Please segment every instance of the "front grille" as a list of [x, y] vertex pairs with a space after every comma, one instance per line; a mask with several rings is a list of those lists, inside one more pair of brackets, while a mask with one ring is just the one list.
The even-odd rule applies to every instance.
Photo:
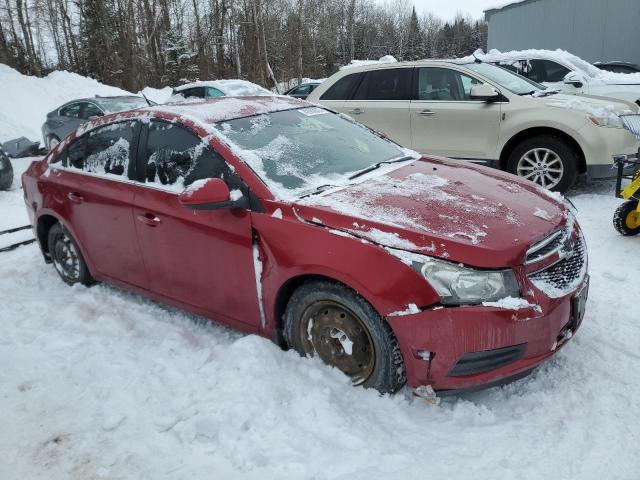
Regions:
[[620, 118], [623, 124], [624, 128], [631, 132], [636, 138], [640, 139], [640, 115], [636, 114], [632, 114], [628, 115], [620, 115]]
[[555, 298], [561, 297], [573, 291], [583, 280], [586, 274], [587, 266], [587, 255], [586, 244], [582, 235], [580, 234], [573, 245], [569, 244], [560, 251], [564, 258], [552, 265], [542, 270], [528, 276], [534, 286], [550, 297]]
[[519, 345], [484, 351], [468, 353], [464, 354], [456, 363], [448, 373], [448, 376], [459, 376], [472, 375], [490, 371], [516, 361], [522, 357], [526, 344], [519, 344]]
[[526, 253], [526, 263], [529, 264], [539, 261], [551, 255], [562, 248], [569, 234], [568, 229], [557, 231], [532, 246]]

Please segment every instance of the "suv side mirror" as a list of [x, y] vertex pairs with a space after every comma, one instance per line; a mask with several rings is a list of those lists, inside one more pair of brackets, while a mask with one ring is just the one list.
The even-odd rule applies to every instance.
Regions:
[[471, 100], [477, 100], [489, 102], [498, 100], [499, 94], [495, 89], [495, 88], [488, 84], [484, 84], [480, 85], [475, 85], [471, 88], [470, 95]]
[[577, 72], [569, 72], [564, 78], [563, 83], [572, 85], [577, 88], [582, 88], [584, 84], [584, 80], [581, 75]]
[[178, 197], [179, 202], [187, 209], [196, 210], [213, 210], [229, 208], [244, 207], [248, 207], [248, 201], [244, 195], [242, 195], [234, 200], [231, 199], [231, 193], [226, 183], [221, 178], [212, 178], [203, 180], [196, 181], [185, 189]]

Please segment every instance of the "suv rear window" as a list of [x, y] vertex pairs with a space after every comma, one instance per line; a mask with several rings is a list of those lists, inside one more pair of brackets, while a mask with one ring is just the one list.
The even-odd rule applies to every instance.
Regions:
[[412, 68], [393, 68], [391, 69], [376, 70], [367, 72], [356, 93], [353, 99], [362, 100], [411, 100], [410, 91]]
[[320, 98], [322, 100], [345, 100], [349, 99], [353, 90], [357, 84], [361, 76], [360, 72], [346, 76], [340, 79], [329, 88]]

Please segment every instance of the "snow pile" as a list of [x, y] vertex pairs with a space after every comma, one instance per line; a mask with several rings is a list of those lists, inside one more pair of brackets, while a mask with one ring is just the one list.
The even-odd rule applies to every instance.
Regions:
[[526, 300], [522, 298], [508, 297], [495, 301], [491, 302], [483, 302], [482, 304], [483, 306], [500, 308], [505, 309], [514, 310], [518, 310], [526, 308], [541, 308], [538, 306], [530, 303]]
[[[600, 121], [613, 122], [614, 124], [621, 125], [619, 118], [619, 114], [633, 114], [632, 110], [617, 108], [612, 104], [593, 103], [577, 96], [573, 98], [560, 97], [562, 98], [553, 97], [545, 103], [549, 106], [567, 109], [585, 113], [590, 116], [594, 117]], [[620, 108], [625, 104], [617, 103]]]
[[397, 59], [391, 55], [386, 55], [377, 60], [353, 60], [348, 64], [339, 68], [344, 69], [363, 66], [370, 65], [383, 64], [387, 64], [396, 63]]
[[46, 114], [68, 101], [84, 97], [124, 95], [131, 95], [131, 93], [120, 89], [102, 84], [95, 80], [65, 71], [56, 71], [43, 78], [23, 75], [4, 64], [0, 64], [0, 134], [0, 143], [13, 138], [24, 136], [34, 141], [41, 141], [41, 127], [46, 119]]
[[145, 87], [139, 94], [143, 95], [149, 100], [156, 103], [161, 104], [168, 102], [172, 94], [173, 89], [170, 87], [164, 87], [160, 89], [155, 88], [151, 87]]

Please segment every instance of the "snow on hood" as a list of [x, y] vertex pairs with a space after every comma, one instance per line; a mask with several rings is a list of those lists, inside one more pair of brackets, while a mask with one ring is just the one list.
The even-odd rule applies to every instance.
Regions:
[[584, 113], [599, 118], [607, 118], [614, 121], [618, 120], [619, 115], [624, 114], [632, 114], [637, 113], [637, 108], [635, 110], [629, 109], [630, 105], [614, 99], [605, 99], [590, 98], [582, 96], [558, 94], [556, 95], [542, 98], [548, 106], [563, 108]]
[[631, 85], [640, 84], [640, 73], [633, 73], [629, 74], [610, 72], [600, 69], [583, 59], [564, 50], [559, 49], [555, 50], [531, 49], [516, 51], [501, 52], [497, 49], [493, 49], [486, 53], [479, 49], [473, 55], [465, 57], [459, 60], [472, 62], [477, 58], [485, 62], [492, 63], [501, 62], [499, 63], [514, 64], [520, 60], [531, 59], [539, 59], [555, 61], [583, 74], [588, 82], [617, 85], [623, 85], [627, 84]]
[[496, 170], [444, 159], [431, 158], [422, 160], [363, 182], [302, 199], [294, 206], [302, 219], [336, 229], [381, 245], [435, 256], [479, 267], [512, 266], [521, 264], [528, 246], [547, 235], [566, 221], [566, 208], [558, 198], [533, 184]]
[[391, 55], [386, 55], [377, 60], [353, 60], [348, 64], [344, 66], [340, 67], [340, 70], [356, 67], [379, 64], [385, 64], [396, 63], [397, 59]]

